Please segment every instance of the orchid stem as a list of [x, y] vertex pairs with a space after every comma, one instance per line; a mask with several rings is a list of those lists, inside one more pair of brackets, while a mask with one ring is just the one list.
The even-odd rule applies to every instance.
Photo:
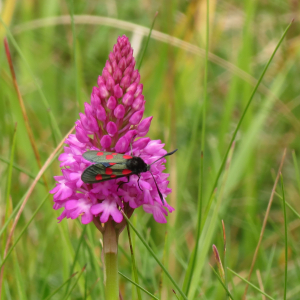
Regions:
[[105, 225], [105, 228], [103, 234], [103, 243], [104, 265], [105, 263], [104, 269], [105, 279], [104, 277], [105, 293], [105, 300], [119, 300], [118, 272], [118, 236], [117, 231], [114, 226], [112, 221], [108, 221]]

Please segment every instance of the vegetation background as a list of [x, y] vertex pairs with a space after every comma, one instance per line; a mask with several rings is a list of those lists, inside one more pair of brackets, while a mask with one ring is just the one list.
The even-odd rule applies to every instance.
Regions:
[[[282, 174], [287, 205], [285, 218], [282, 198], [283, 190], [279, 179], [250, 281], [268, 296], [250, 286], [246, 299], [285, 299], [285, 284], [287, 280], [286, 299], [299, 299], [300, 291], [300, 227], [300, 180], [298, 167], [300, 156], [300, 86], [299, 81], [300, 27], [299, 22], [300, 2], [292, 0], [261, 1], [247, 0], [209, 1], [209, 47], [207, 85], [205, 89], [206, 1], [149, 1], [145, 0], [115, 1], [66, 1], [8, 0], [0, 2], [1, 15], [18, 46], [14, 42], [1, 24], [0, 41], [7, 35], [18, 83], [24, 102], [31, 130], [43, 165], [65, 135], [72, 127], [84, 102], [88, 101], [93, 87], [118, 36], [125, 34], [129, 37], [135, 50], [135, 56], [140, 59], [156, 11], [159, 11], [140, 71], [146, 101], [146, 116], [154, 116], [148, 137], [165, 141], [167, 150], [180, 149], [167, 163], [173, 193], [167, 199], [176, 210], [168, 218], [168, 224], [158, 224], [139, 207], [131, 220], [189, 299], [228, 299], [228, 295], [210, 266], [217, 267], [211, 245], [216, 244], [226, 271], [226, 284], [234, 299], [241, 299], [247, 284], [225, 267], [230, 268], [244, 278], [248, 277], [275, 181], [285, 147], [287, 148]], [[52, 196], [45, 198], [54, 183], [53, 176], [60, 174], [59, 163], [55, 158], [34, 189], [24, 209], [13, 235], [12, 244], [16, 243], [5, 263], [2, 284], [2, 299], [76, 299], [104, 299], [100, 234], [93, 225], [83, 226], [77, 221], [64, 221], [58, 225], [56, 219], [60, 212], [52, 209]], [[4, 256], [5, 245], [18, 209], [40, 168], [30, 142], [3, 46], [0, 46], [0, 173], [1, 261]], [[132, 232], [133, 245], [139, 276], [139, 284], [160, 299], [177, 299], [180, 295], [168, 278], [136, 235]], [[285, 29], [293, 18], [295, 19], [264, 77], [243, 120], [213, 198], [210, 194], [235, 129], [241, 118], [255, 85]], [[120, 238], [119, 271], [133, 280], [128, 236], [125, 230]], [[136, 287], [120, 275], [120, 288], [124, 299], [138, 299]], [[203, 202], [201, 236], [194, 266], [191, 272], [191, 258], [197, 240], [199, 198]], [[205, 90], [207, 95], [205, 127], [205, 144], [201, 143]], [[199, 181], [201, 149], [204, 149], [203, 164], [203, 188], [201, 194]], [[74, 44], [70, 15], [73, 10], [75, 15], [74, 22], [76, 40]], [[226, 235], [226, 254], [224, 258], [224, 240], [221, 220], [224, 220]], [[152, 298], [142, 293], [142, 300]], [[67, 281], [71, 274], [76, 272], [76, 276]], [[208, 206], [210, 209], [206, 219], [205, 211]], [[288, 270], [285, 274], [286, 254]], [[288, 228], [285, 236], [285, 220]]]

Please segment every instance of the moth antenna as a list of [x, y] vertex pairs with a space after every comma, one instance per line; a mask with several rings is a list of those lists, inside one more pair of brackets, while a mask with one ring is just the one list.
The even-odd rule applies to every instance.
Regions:
[[[151, 174], [155, 183], [158, 193], [163, 205], [165, 205], [165, 203], [162, 195], [159, 189], [156, 181], [151, 171], [149, 169], [149, 171]], [[173, 151], [174, 153], [177, 149], [174, 151]]]
[[171, 155], [177, 151], [179, 149], [175, 149], [175, 150], [164, 155], [152, 163], [151, 162], [150, 166], [158, 161], [163, 158], [167, 156]]

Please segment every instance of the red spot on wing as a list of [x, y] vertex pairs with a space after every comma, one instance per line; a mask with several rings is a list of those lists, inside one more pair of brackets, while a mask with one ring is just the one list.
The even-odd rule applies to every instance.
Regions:
[[118, 177], [114, 174], [110, 175], [111, 178], [115, 178]]
[[112, 153], [112, 155], [117, 155], [119, 153]]
[[106, 168], [105, 172], [107, 175], [111, 175], [113, 172], [114, 171], [110, 168]]
[[111, 165], [115, 165], [117, 163], [108, 163]]
[[123, 171], [122, 169], [122, 174], [124, 175], [128, 175], [132, 173], [132, 171], [128, 169], [124, 169]]
[[97, 174], [95, 178], [97, 180], [102, 180], [102, 175], [101, 174]]
[[101, 156], [105, 153], [102, 152], [97, 152], [97, 156]]
[[113, 155], [106, 155], [106, 159], [108, 160], [113, 159]]
[[131, 159], [133, 157], [129, 155], [123, 155], [123, 158], [126, 159]]

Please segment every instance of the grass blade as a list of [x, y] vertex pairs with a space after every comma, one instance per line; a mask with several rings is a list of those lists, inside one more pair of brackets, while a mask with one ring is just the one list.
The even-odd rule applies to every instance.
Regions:
[[48, 192], [47, 194], [35, 211], [27, 223], [23, 228], [21, 232], [13, 244], [10, 248], [8, 252], [7, 252], [0, 265], [0, 268], [2, 268], [4, 264], [10, 255], [12, 251], [15, 247], [18, 242], [28, 227], [34, 218], [37, 213], [46, 201], [50, 195]]
[[141, 235], [133, 225], [129, 219], [123, 211], [122, 212], [123, 216], [124, 216], [128, 223], [142, 242], [149, 252], [160, 266], [164, 271], [167, 276], [176, 288], [181, 295], [185, 300], [188, 300], [187, 297], [169, 273], [164, 266], [157, 257], [154, 252], [149, 246], [142, 236]]
[[[20, 172], [24, 173], [25, 174], [32, 179], [35, 179], [35, 175], [34, 175], [20, 166], [14, 163], [12, 164], [13, 168]], [[0, 160], [5, 163], [9, 164], [11, 162], [5, 158], [1, 156], [0, 155]], [[42, 184], [44, 184], [41, 180], [37, 181]]]
[[287, 228], [287, 219], [286, 214], [285, 195], [284, 188], [283, 177], [281, 173], [281, 181], [282, 193], [283, 211], [284, 217], [285, 235], [285, 266], [284, 285], [284, 300], [286, 300], [287, 288], [287, 276], [288, 258], [288, 246], [287, 233], [288, 235]]
[[156, 18], [158, 14], [158, 12], [156, 12], [154, 16], [154, 18], [152, 22], [152, 23], [147, 39], [145, 46], [142, 53], [141, 54], [138, 65], [137, 69], [140, 70], [144, 56], [146, 52], [148, 45], [151, 35], [155, 22]]
[[28, 63], [21, 50], [17, 43], [6, 24], [4, 22], [1, 16], [0, 15], [0, 20], [2, 24], [5, 28], [8, 36], [21, 58], [22, 58], [25, 65], [31, 75], [39, 93], [42, 101], [43, 102], [48, 113], [51, 121], [51, 126], [53, 126], [56, 136], [57, 139], [60, 140], [62, 139], [62, 136], [56, 120], [50, 108], [50, 106], [46, 97], [43, 92], [41, 87], [36, 78]]
[[59, 290], [63, 288], [63, 286], [64, 286], [71, 281], [73, 277], [77, 275], [78, 272], [77, 272], [73, 274], [72, 274], [70, 278], [69, 278], [63, 283], [58, 287], [48, 296], [43, 300], [48, 300], [52, 298]]
[[236, 127], [230, 142], [227, 149], [221, 165], [218, 172], [215, 180], [209, 197], [209, 201], [207, 206], [206, 209], [202, 223], [204, 224], [208, 215], [208, 213], [212, 204], [214, 192], [226, 162], [227, 157], [231, 147], [236, 137], [237, 133], [240, 128], [243, 121], [250, 105], [251, 104], [255, 94], [263, 78], [277, 51], [285, 37], [287, 33], [293, 22], [293, 20], [287, 27], [284, 32], [276, 46], [261, 75], [260, 76], [258, 81], [254, 88], [245, 108], [239, 121]]
[[[10, 52], [8, 43], [6, 38], [5, 37], [4, 42], [5, 50], [11, 73], [13, 84], [17, 93], [18, 98], [20, 107], [22, 112], [23, 118], [30, 143], [34, 153], [39, 169], [41, 169], [42, 166], [39, 152], [38, 151], [34, 138], [33, 132], [32, 131], [28, 120], [28, 116], [26, 110], [22, 96], [17, 82], [16, 76], [13, 65]], [[44, 183], [46, 187], [47, 191], [48, 187], [47, 182], [45, 176], [43, 176]]]
[[142, 287], [137, 283], [133, 281], [129, 278], [123, 274], [119, 271], [118, 272], [119, 274], [134, 285], [140, 290], [141, 290], [154, 299], [159, 300], [159, 299], [152, 294]]
[[[127, 230], [129, 243], [130, 247], [131, 257], [132, 267], [135, 279], [136, 285], [136, 286], [140, 284], [139, 283], [137, 271], [135, 259], [133, 247], [131, 237], [130, 230], [130, 228], [127, 222]], [[138, 299], [141, 300], [141, 294], [139, 289], [137, 286], [137, 291]]]
[[191, 257], [191, 267], [190, 272], [187, 272], [188, 277], [187, 281], [187, 285], [185, 289], [185, 293], [188, 294], [195, 267], [199, 245], [201, 232], [202, 214], [203, 200], [203, 196], [204, 166], [204, 162], [203, 158], [205, 154], [205, 141], [206, 119], [206, 112], [208, 93], [207, 89], [208, 75], [208, 64], [209, 42], [209, 0], [206, 0], [206, 40], [205, 63], [204, 86], [204, 98], [202, 110], [202, 122], [201, 145], [200, 171], [199, 181], [198, 200], [197, 222], [196, 235], [195, 239], [196, 241], [195, 248]]
[[[13, 134], [12, 143], [11, 148], [10, 161], [8, 169], [7, 179], [6, 194], [6, 198], [5, 196], [6, 202], [5, 221], [8, 219], [10, 204], [11, 183], [12, 179], [12, 173], [14, 156], [16, 143], [16, 138], [17, 124], [16, 122]], [[5, 235], [3, 240], [7, 239]]]
[[232, 296], [227, 287], [220, 277], [216, 270], [211, 266], [211, 268], [215, 274], [221, 284], [229, 297], [233, 300], [234, 300], [233, 296]]
[[72, 30], [73, 40], [73, 52], [74, 68], [75, 84], [76, 98], [78, 105], [80, 111], [84, 111], [84, 107], [83, 102], [80, 96], [79, 89], [80, 85], [78, 71], [78, 64], [76, 47], [77, 41], [75, 28], [74, 19], [74, 0], [70, 0], [69, 2], [71, 21]]
[[[70, 277], [73, 272], [77, 261], [77, 260], [80, 248], [81, 245], [84, 239], [84, 237], [86, 230], [87, 226], [83, 226], [85, 227], [83, 228], [82, 233], [79, 240], [75, 254], [75, 255], [72, 266], [71, 265], [70, 273]], [[69, 281], [67, 286], [66, 289], [65, 295], [67, 295], [69, 290], [70, 285], [70, 281]]]
[[227, 267], [227, 269], [239, 278], [245, 282], [252, 287], [263, 295], [272, 300], [276, 300], [264, 292], [260, 290], [260, 289], [244, 278], [242, 277], [231, 269]]
[[86, 265], [85, 265], [80, 272], [74, 284], [67, 295], [65, 295], [67, 296], [62, 299], [67, 300], [69, 296], [70, 296], [72, 291], [73, 291], [77, 284], [81, 276], [85, 270], [86, 269]]

